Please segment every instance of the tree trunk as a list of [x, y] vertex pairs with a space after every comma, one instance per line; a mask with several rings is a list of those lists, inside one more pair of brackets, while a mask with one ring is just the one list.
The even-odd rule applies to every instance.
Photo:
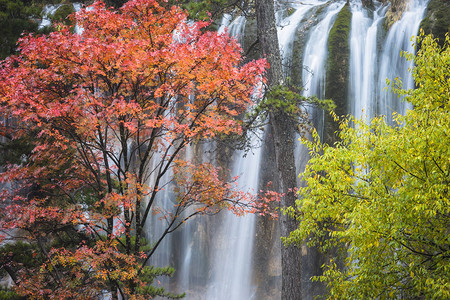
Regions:
[[[294, 190], [297, 185], [296, 181], [297, 175], [295, 164], [294, 150], [295, 146], [295, 136], [294, 131], [295, 125], [285, 113], [271, 113], [271, 123], [274, 133], [273, 137], [275, 148], [275, 153], [280, 190], [284, 195], [281, 200], [281, 207], [295, 206], [296, 195]], [[282, 246], [281, 249], [282, 271], [282, 289], [281, 298], [284, 300], [293, 300], [302, 299], [301, 290], [301, 260], [302, 258], [300, 249], [292, 244], [288, 247]], [[279, 217], [280, 232], [282, 236], [288, 236], [290, 232], [298, 228], [298, 222], [294, 219], [281, 213]]]
[[[295, 126], [296, 120], [291, 119], [285, 112], [270, 112], [270, 122], [273, 132], [273, 139], [275, 150], [275, 157], [278, 174], [275, 179], [280, 187], [280, 192], [285, 193], [280, 206], [284, 207], [295, 205], [296, 196], [294, 190], [296, 183], [297, 174], [295, 166], [294, 152], [295, 144]], [[258, 37], [264, 57], [268, 60], [270, 67], [267, 74], [269, 87], [275, 87], [283, 84], [283, 77], [282, 66], [275, 22], [274, 5], [273, 0], [256, 0], [256, 10], [258, 29]], [[282, 258], [282, 287], [281, 298], [284, 300], [294, 300], [301, 299], [301, 251], [293, 245], [286, 247], [282, 246], [281, 254]], [[290, 232], [298, 227], [297, 221], [285, 215], [280, 214], [279, 221], [281, 236], [287, 236]]]
[[283, 79], [282, 66], [276, 27], [274, 9], [274, 4], [273, 0], [256, 0], [256, 10], [258, 34], [258, 39], [260, 43], [263, 56], [267, 60], [270, 65], [270, 69], [268, 70], [267, 77], [269, 86], [275, 86], [283, 84]]

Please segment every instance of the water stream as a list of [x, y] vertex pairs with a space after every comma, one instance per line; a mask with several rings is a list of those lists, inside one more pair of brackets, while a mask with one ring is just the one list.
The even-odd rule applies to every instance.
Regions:
[[355, 116], [359, 118], [364, 116], [369, 118], [375, 115], [373, 104], [374, 100], [375, 90], [378, 87], [376, 79], [378, 53], [377, 44], [378, 34], [388, 6], [383, 6], [379, 3], [375, 3], [376, 7], [375, 11], [370, 11], [362, 7], [361, 3], [353, 3], [351, 7], [352, 14], [350, 40], [350, 81], [349, 94], [350, 112]]
[[[252, 284], [251, 272], [252, 268], [252, 258], [253, 242], [255, 226], [255, 215], [248, 215], [244, 217], [237, 217], [229, 212], [225, 212], [225, 216], [217, 237], [216, 235], [216, 251], [213, 257], [212, 274], [210, 283], [207, 290], [206, 299], [252, 299], [255, 290]], [[242, 151], [235, 154], [235, 160], [233, 168], [233, 174], [239, 175], [239, 186], [241, 189], [255, 193], [257, 189], [258, 183], [261, 153], [261, 147], [243, 157]]]
[[[238, 217], [230, 212], [223, 212], [223, 218], [219, 229], [214, 237], [210, 280], [207, 286], [206, 299], [216, 299], [220, 300], [235, 299], [251, 299], [254, 291], [252, 287], [251, 268], [255, 218], [252, 214], [242, 217]], [[261, 148], [257, 148], [256, 150], [244, 156], [244, 153], [239, 151], [234, 154], [232, 170], [233, 176], [239, 175], [238, 185], [240, 189], [254, 193], [257, 191], [261, 152]], [[245, 16], [238, 16], [228, 25], [230, 35], [234, 36], [239, 39], [242, 38], [246, 21]], [[225, 23], [228, 19], [224, 18]]]
[[328, 37], [337, 15], [346, 2], [336, 2], [328, 6], [324, 14], [324, 18], [315, 26], [310, 30], [309, 37], [304, 48], [304, 53], [302, 65], [298, 67], [302, 68], [303, 96], [312, 96], [314, 95], [321, 99], [325, 97], [326, 67], [326, 63], [328, 51], [327, 47]]
[[407, 10], [399, 21], [392, 25], [388, 33], [385, 41], [383, 45], [379, 64], [380, 68], [378, 76], [378, 88], [379, 94], [375, 96], [378, 101], [378, 113], [387, 116], [389, 120], [393, 112], [396, 111], [402, 114], [410, 106], [403, 102], [394, 94], [385, 89], [386, 85], [386, 79], [394, 80], [397, 77], [401, 79], [403, 83], [403, 87], [407, 89], [413, 88], [413, 79], [407, 69], [411, 67], [411, 63], [406, 62], [405, 58], [400, 55], [401, 51], [415, 52], [411, 40], [412, 36], [418, 33], [419, 27], [429, 0], [410, 0]]

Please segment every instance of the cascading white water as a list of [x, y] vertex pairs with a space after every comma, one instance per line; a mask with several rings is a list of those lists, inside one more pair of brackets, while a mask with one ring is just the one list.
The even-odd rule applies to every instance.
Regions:
[[[320, 99], [325, 99], [326, 77], [326, 66], [328, 50], [327, 45], [329, 34], [337, 15], [346, 2], [337, 2], [329, 5], [321, 15], [322, 19], [315, 26], [311, 28], [308, 39], [305, 45], [302, 63], [299, 67], [302, 71], [302, 85], [303, 90], [302, 95], [306, 97], [312, 96], [316, 96]], [[308, 149], [302, 145], [297, 145], [295, 150], [296, 160], [296, 167], [298, 172], [302, 171], [309, 158]], [[308, 113], [311, 119], [316, 119], [317, 127], [320, 134], [323, 126], [322, 122], [324, 112], [308, 107]]]
[[232, 36], [238, 39], [238, 40], [242, 38], [242, 34], [244, 29], [246, 20], [245, 16], [240, 15], [238, 16], [233, 20], [233, 16], [230, 14], [224, 14], [221, 24], [218, 30], [219, 33], [223, 33], [226, 29], [228, 29], [228, 33]]
[[308, 40], [305, 47], [302, 65], [302, 70], [303, 96], [316, 96], [320, 99], [325, 98], [326, 67], [327, 53], [328, 55], [327, 45], [329, 33], [334, 23], [335, 18], [344, 5], [344, 2], [339, 2], [331, 4], [326, 10], [325, 16], [318, 24], [311, 29]]
[[375, 115], [374, 108], [374, 103], [375, 89], [378, 87], [376, 83], [377, 61], [378, 54], [377, 45], [377, 38], [387, 7], [375, 2], [376, 9], [370, 12], [366, 9], [362, 7], [361, 3], [352, 3], [351, 8], [352, 14], [350, 40], [350, 76], [349, 80], [350, 84], [349, 90], [350, 106], [350, 111], [356, 118], [365, 117], [369, 118]]
[[[173, 208], [173, 202], [175, 198], [173, 194], [173, 187], [170, 181], [171, 175], [171, 169], [163, 177], [159, 186], [161, 190], [156, 197], [153, 214], [155, 214], [155, 217], [149, 219], [145, 227], [145, 234], [147, 241], [153, 244], [162, 236], [164, 231], [167, 227], [167, 221], [162, 217], [166, 214], [172, 212]], [[168, 237], [162, 240], [155, 252], [151, 257], [150, 264], [159, 267], [163, 267], [172, 266], [171, 257], [172, 249], [171, 241]], [[155, 158], [150, 167], [152, 171], [160, 168], [159, 161]], [[164, 287], [168, 285], [169, 281], [168, 277], [158, 278], [159, 283]], [[156, 182], [156, 174], [159, 172], [154, 172], [150, 178], [150, 182]]]
[[[167, 236], [156, 252], [152, 263], [158, 266], [175, 265], [177, 271], [174, 290], [181, 292], [187, 292], [185, 299], [250, 299], [252, 291], [251, 284], [251, 262], [255, 219], [253, 215], [238, 217], [229, 212], [223, 212], [217, 216], [197, 218], [190, 220], [173, 235]], [[235, 154], [236, 158], [232, 171], [232, 175], [240, 175], [239, 185], [242, 190], [256, 190], [258, 182], [258, 171], [260, 152], [259, 148], [243, 160], [241, 152]], [[214, 155], [208, 156], [208, 153], [214, 153], [214, 144], [208, 143], [193, 148], [188, 146], [185, 156], [186, 160], [207, 162], [214, 163]], [[223, 32], [227, 26], [229, 34], [238, 38], [242, 35], [246, 20], [242, 15], [234, 19], [231, 15], [225, 15], [218, 32]], [[209, 233], [207, 227], [212, 224], [218, 228]], [[162, 286], [170, 286], [170, 281], [162, 279]], [[198, 291], [201, 287], [206, 285], [206, 290], [202, 292]], [[151, 223], [151, 227], [158, 227], [158, 224]], [[194, 153], [194, 148], [202, 153]], [[163, 198], [168, 195], [162, 195]]]
[[293, 44], [295, 37], [296, 32], [298, 28], [302, 21], [306, 21], [305, 16], [311, 9], [315, 7], [323, 4], [328, 1], [312, 0], [308, 0], [306, 1], [297, 3], [293, 3], [291, 8], [296, 11], [283, 19], [281, 13], [277, 13], [277, 30], [279, 45], [283, 62], [285, 62], [285, 67], [287, 61], [291, 60], [293, 51]]
[[[78, 3], [73, 3], [73, 7], [75, 12], [77, 12], [81, 10], [82, 6], [82, 4]], [[75, 33], [80, 34], [82, 33], [82, 28], [76, 24], [74, 30]]]
[[[223, 221], [214, 242], [212, 258], [211, 275], [207, 288], [205, 299], [243, 299], [251, 299], [254, 289], [251, 282], [251, 266], [254, 235], [255, 219], [253, 215], [238, 217], [229, 212], [224, 212]], [[239, 176], [238, 184], [241, 189], [255, 193], [257, 189], [261, 151], [259, 147], [258, 149], [244, 157], [242, 152], [235, 153], [234, 166], [233, 164], [232, 173]], [[239, 16], [228, 25], [230, 35], [234, 36], [238, 38], [242, 35], [246, 20], [244, 16]], [[225, 22], [230, 18], [224, 18]]]
[[378, 105], [379, 114], [386, 115], [390, 121], [393, 111], [403, 114], [408, 106], [406, 103], [401, 103], [401, 99], [389, 91], [385, 91], [386, 83], [386, 79], [394, 80], [397, 77], [401, 79], [403, 83], [403, 87], [407, 89], [413, 88], [413, 80], [411, 75], [408, 70], [412, 65], [406, 62], [405, 58], [400, 56], [400, 51], [407, 51], [413, 54], [414, 50], [411, 39], [413, 35], [417, 35], [419, 27], [429, 0], [410, 0], [406, 10], [401, 19], [392, 26], [389, 31], [385, 42], [382, 47], [383, 51], [380, 58], [380, 70], [378, 78], [378, 86], [377, 90], [380, 94], [376, 95], [379, 100]]
[[[216, 240], [217, 244], [216, 252], [213, 258], [212, 275], [211, 281], [206, 294], [206, 299], [251, 299], [254, 291], [251, 280], [251, 268], [255, 221], [255, 215], [250, 215], [238, 217], [228, 212], [226, 212], [225, 218]], [[242, 152], [235, 153], [235, 162], [233, 168], [233, 173], [239, 176], [239, 188], [252, 192], [256, 191], [258, 183], [261, 152], [261, 148], [257, 148], [253, 153], [249, 153], [244, 157]]]
[[413, 52], [411, 37], [416, 35], [428, 1], [411, 0], [401, 20], [392, 25], [381, 48], [377, 48], [377, 42], [380, 38], [382, 26], [387, 7], [375, 1], [375, 11], [369, 11], [359, 3], [352, 4], [352, 22], [350, 56], [350, 83], [349, 92], [350, 112], [357, 117], [362, 117], [369, 119], [377, 115], [386, 115], [389, 120], [394, 111], [404, 113], [407, 104], [402, 104], [395, 94], [386, 89], [386, 79], [400, 78], [403, 82], [405, 88], [413, 88], [412, 78], [408, 70], [411, 65], [400, 55], [401, 51]]
[[58, 9], [58, 8], [62, 6], [62, 4], [57, 4], [59, 5], [45, 5], [43, 10], [42, 13], [42, 19], [38, 27], [40, 29], [47, 27], [51, 25], [51, 21], [50, 17], [53, 16]]
[[[53, 4], [48, 4], [46, 5], [45, 5], [41, 13], [42, 15], [42, 19], [40, 23], [39, 24], [38, 29], [42, 29], [51, 25], [52, 23], [51, 16], [53, 16], [58, 9], [65, 4], [51, 5]], [[82, 7], [82, 3], [72, 3], [73, 8], [74, 12], [76, 12], [80, 11]], [[83, 30], [77, 25], [75, 25], [74, 32], [78, 34], [81, 34]]]
[[[190, 287], [190, 272], [192, 267], [193, 259], [192, 261], [193, 253], [195, 250], [193, 243], [194, 243], [194, 234], [193, 236], [194, 225], [190, 222], [184, 225], [186, 226], [183, 229], [183, 234], [181, 235], [180, 248], [181, 252], [180, 254], [182, 258], [181, 259], [179, 274], [178, 285], [180, 290], [188, 290]], [[185, 158], [188, 161], [193, 161], [194, 157], [192, 147], [188, 146], [186, 149], [186, 153]]]
[[[188, 221], [177, 234], [175, 233], [177, 252], [180, 258], [177, 268], [177, 273], [176, 277], [177, 289], [180, 292], [187, 292], [185, 299], [201, 299], [199, 293], [194, 291], [206, 283], [204, 279], [209, 274], [209, 263], [208, 256], [205, 256], [209, 250], [208, 243], [204, 243], [207, 239], [207, 233], [208, 221], [206, 216]], [[207, 162], [215, 164], [214, 150], [215, 146], [214, 142], [209, 142], [193, 147], [189, 146], [186, 151], [185, 160], [192, 161], [201, 160], [201, 162]], [[193, 209], [186, 212], [185, 216], [193, 211]], [[201, 151], [199, 155], [194, 150]]]

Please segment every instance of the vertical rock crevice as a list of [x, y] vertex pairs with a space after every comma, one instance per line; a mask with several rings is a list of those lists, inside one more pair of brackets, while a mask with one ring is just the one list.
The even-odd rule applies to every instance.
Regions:
[[[331, 99], [336, 103], [336, 107], [335, 111], [338, 116], [346, 115], [347, 111], [347, 104], [349, 81], [349, 66], [350, 48], [349, 41], [351, 22], [351, 16], [352, 16], [348, 2], [339, 13], [329, 35], [328, 46], [327, 74], [326, 77], [326, 90], [325, 94], [326, 98]], [[338, 126], [329, 115], [326, 115], [324, 123], [324, 134], [323, 143], [333, 144], [336, 140], [336, 133]]]

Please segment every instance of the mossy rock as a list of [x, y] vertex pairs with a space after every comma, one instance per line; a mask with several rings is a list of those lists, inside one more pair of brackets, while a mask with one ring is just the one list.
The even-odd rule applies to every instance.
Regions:
[[277, 13], [281, 19], [285, 19], [287, 17], [291, 16], [297, 10], [288, 3], [283, 3], [285, 4], [281, 4], [276, 8], [274, 8], [278, 11]]
[[289, 16], [290, 16], [296, 11], [295, 8], [291, 7], [290, 6], [287, 10], [288, 17]]
[[[384, 24], [386, 31], [388, 31], [393, 24], [401, 19], [406, 9], [408, 1], [404, 0], [391, 0], [391, 5], [386, 13]], [[383, 1], [386, 2], [388, 1]]]
[[50, 17], [53, 22], [58, 22], [63, 23], [67, 25], [69, 25], [70, 21], [68, 18], [68, 16], [74, 12], [74, 9], [72, 4], [62, 4], [55, 12], [55, 13]]
[[278, 17], [278, 18], [283, 19], [295, 13], [296, 9], [293, 5], [292, 7], [292, 3], [287, 1], [286, 2], [282, 1], [276, 1], [278, 2], [274, 3], [274, 8]]
[[364, 7], [373, 9], [374, 7], [373, 0], [361, 0], [362, 3]]
[[329, 35], [328, 46], [327, 74], [326, 89], [326, 97], [334, 100], [338, 106], [336, 112], [340, 115], [345, 114], [345, 108], [348, 91], [349, 63], [350, 50], [349, 41], [351, 22], [351, 14], [350, 7], [347, 3], [339, 13]]
[[445, 34], [450, 32], [450, 2], [447, 0], [431, 0], [427, 8], [426, 15], [421, 24], [421, 28], [424, 30], [425, 34], [431, 34], [439, 40], [439, 45], [443, 46], [445, 39]]
[[[325, 95], [327, 99], [332, 99], [336, 105], [335, 111], [338, 116], [347, 114], [347, 105], [349, 78], [349, 67], [350, 47], [349, 43], [352, 14], [348, 2], [341, 10], [337, 16], [336, 20], [330, 32], [328, 42], [328, 56], [327, 65], [326, 88]], [[335, 132], [339, 129], [337, 125], [330, 117], [326, 117], [324, 121], [324, 130], [323, 143], [333, 144], [336, 140]]]

